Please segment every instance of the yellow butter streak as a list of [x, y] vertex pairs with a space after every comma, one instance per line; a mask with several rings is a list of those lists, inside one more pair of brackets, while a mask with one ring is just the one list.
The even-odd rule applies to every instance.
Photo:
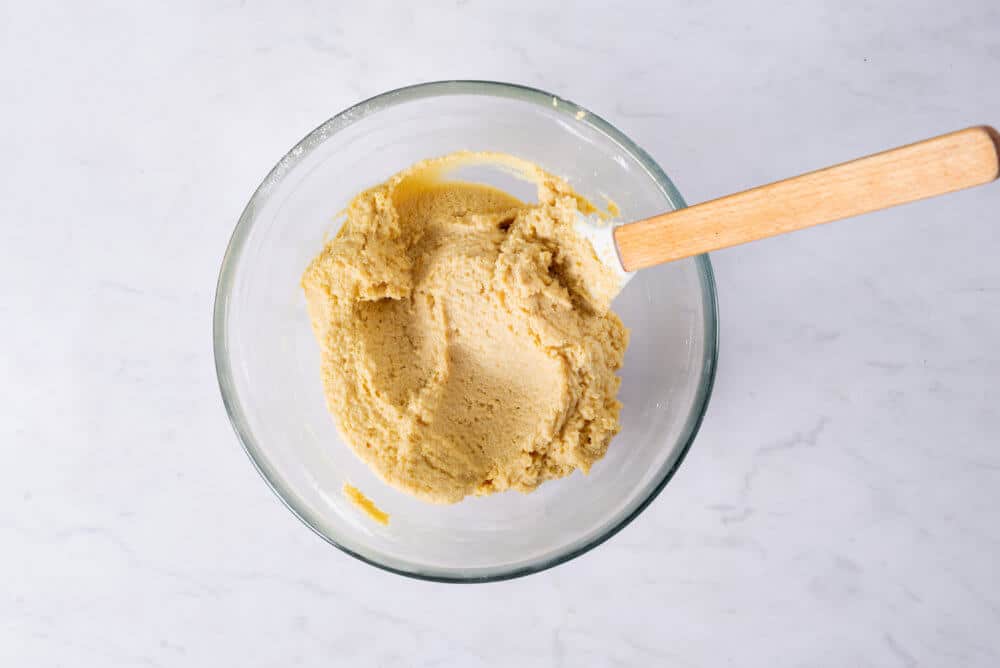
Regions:
[[379, 508], [357, 488], [349, 484], [345, 484], [343, 490], [346, 497], [357, 507], [373, 520], [378, 523], [384, 526], [388, 526], [390, 516]]

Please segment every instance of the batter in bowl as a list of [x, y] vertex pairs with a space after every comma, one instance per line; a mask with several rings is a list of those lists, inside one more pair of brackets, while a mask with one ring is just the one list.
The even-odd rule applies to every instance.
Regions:
[[[448, 503], [510, 489], [529, 492], [545, 481], [588, 469], [605, 454], [612, 437], [619, 431], [618, 371], [628, 342], [628, 332], [608, 306], [618, 287], [617, 277], [599, 261], [590, 244], [573, 230], [574, 219], [595, 209], [565, 182], [532, 164], [505, 154], [460, 153], [419, 163], [355, 197], [338, 234], [309, 265], [302, 280], [313, 329], [321, 350], [323, 388], [341, 434], [354, 450], [385, 482], [431, 502]], [[500, 164], [537, 184], [538, 204], [527, 204], [494, 187], [446, 179], [449, 170], [472, 163]]]

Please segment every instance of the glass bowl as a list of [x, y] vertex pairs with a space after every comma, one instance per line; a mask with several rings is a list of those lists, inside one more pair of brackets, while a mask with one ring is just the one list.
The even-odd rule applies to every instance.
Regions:
[[[598, 203], [608, 196], [620, 206], [622, 220], [638, 219], [684, 206], [681, 196], [651, 157], [607, 122], [575, 104], [541, 91], [509, 84], [469, 81], [449, 81], [412, 86], [383, 94], [343, 111], [313, 131], [284, 156], [255, 192], [239, 220], [222, 263], [213, 317], [215, 360], [224, 404], [243, 446], [267, 483], [295, 515], [329, 543], [368, 563], [404, 575], [446, 582], [492, 581], [529, 574], [569, 560], [608, 539], [642, 511], [671, 478], [692, 443], [707, 406], [716, 368], [717, 320], [715, 289], [709, 258], [702, 256], [639, 272], [612, 305], [632, 334], [621, 373], [622, 430], [590, 473], [547, 482], [531, 494], [507, 492], [441, 507], [420, 501], [381, 482], [344, 444], [326, 407], [319, 374], [320, 361], [299, 283], [302, 272], [338, 227], [335, 217], [355, 194], [419, 160], [465, 149], [511, 153], [568, 179], [577, 191]], [[344, 483], [353, 484], [392, 517], [387, 527], [373, 522], [343, 495]], [[502, 174], [480, 169], [474, 177], [531, 199], [534, 191]]]

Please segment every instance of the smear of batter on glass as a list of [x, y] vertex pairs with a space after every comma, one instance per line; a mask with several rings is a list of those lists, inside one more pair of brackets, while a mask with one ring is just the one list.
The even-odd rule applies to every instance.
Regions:
[[346, 497], [357, 507], [370, 518], [381, 525], [387, 526], [389, 523], [390, 516], [376, 506], [374, 502], [367, 497], [357, 488], [349, 484], [344, 484], [343, 491]]
[[[576, 217], [596, 210], [563, 180], [523, 160], [502, 154], [460, 153], [418, 163], [354, 198], [341, 229], [309, 266], [302, 279], [313, 329], [321, 350], [321, 376], [328, 404], [347, 443], [384, 481], [423, 499], [444, 504], [509, 489], [530, 492], [546, 480], [563, 477], [578, 469], [587, 472], [619, 430], [618, 376], [629, 334], [608, 305], [619, 288], [617, 276], [600, 262], [590, 244], [573, 230]], [[537, 184], [538, 203], [527, 203], [491, 186], [446, 179], [455, 167], [482, 163], [502, 166]]]

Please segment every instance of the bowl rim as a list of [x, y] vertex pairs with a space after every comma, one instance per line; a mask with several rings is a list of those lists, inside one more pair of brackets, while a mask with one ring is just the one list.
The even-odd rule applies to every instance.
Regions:
[[340, 543], [307, 518], [263, 458], [254, 454], [261, 451], [249, 428], [236, 391], [226, 339], [228, 301], [240, 255], [258, 203], [285, 174], [321, 143], [340, 130], [380, 110], [420, 99], [460, 95], [499, 97], [546, 106], [593, 127], [636, 158], [676, 210], [687, 205], [670, 179], [650, 155], [614, 126], [589, 110], [563, 98], [533, 87], [510, 83], [482, 80], [442, 80], [411, 85], [391, 90], [366, 99], [336, 114], [309, 133], [284, 155], [256, 189], [241, 214], [227, 245], [217, 280], [213, 317], [213, 347], [217, 379], [226, 413], [243, 449], [262, 478], [290, 512], [323, 540], [347, 554], [378, 569], [420, 580], [445, 583], [481, 583], [508, 580], [540, 572], [567, 562], [597, 547], [615, 535], [642, 513], [660, 493], [681, 466], [703, 422], [713, 390], [718, 362], [719, 333], [717, 296], [712, 266], [707, 254], [695, 257], [704, 306], [705, 351], [693, 410], [689, 413], [681, 438], [683, 442], [677, 456], [638, 506], [583, 545], [557, 553], [537, 562], [508, 568], [503, 567], [483, 575], [455, 575], [412, 571], [379, 562]]

